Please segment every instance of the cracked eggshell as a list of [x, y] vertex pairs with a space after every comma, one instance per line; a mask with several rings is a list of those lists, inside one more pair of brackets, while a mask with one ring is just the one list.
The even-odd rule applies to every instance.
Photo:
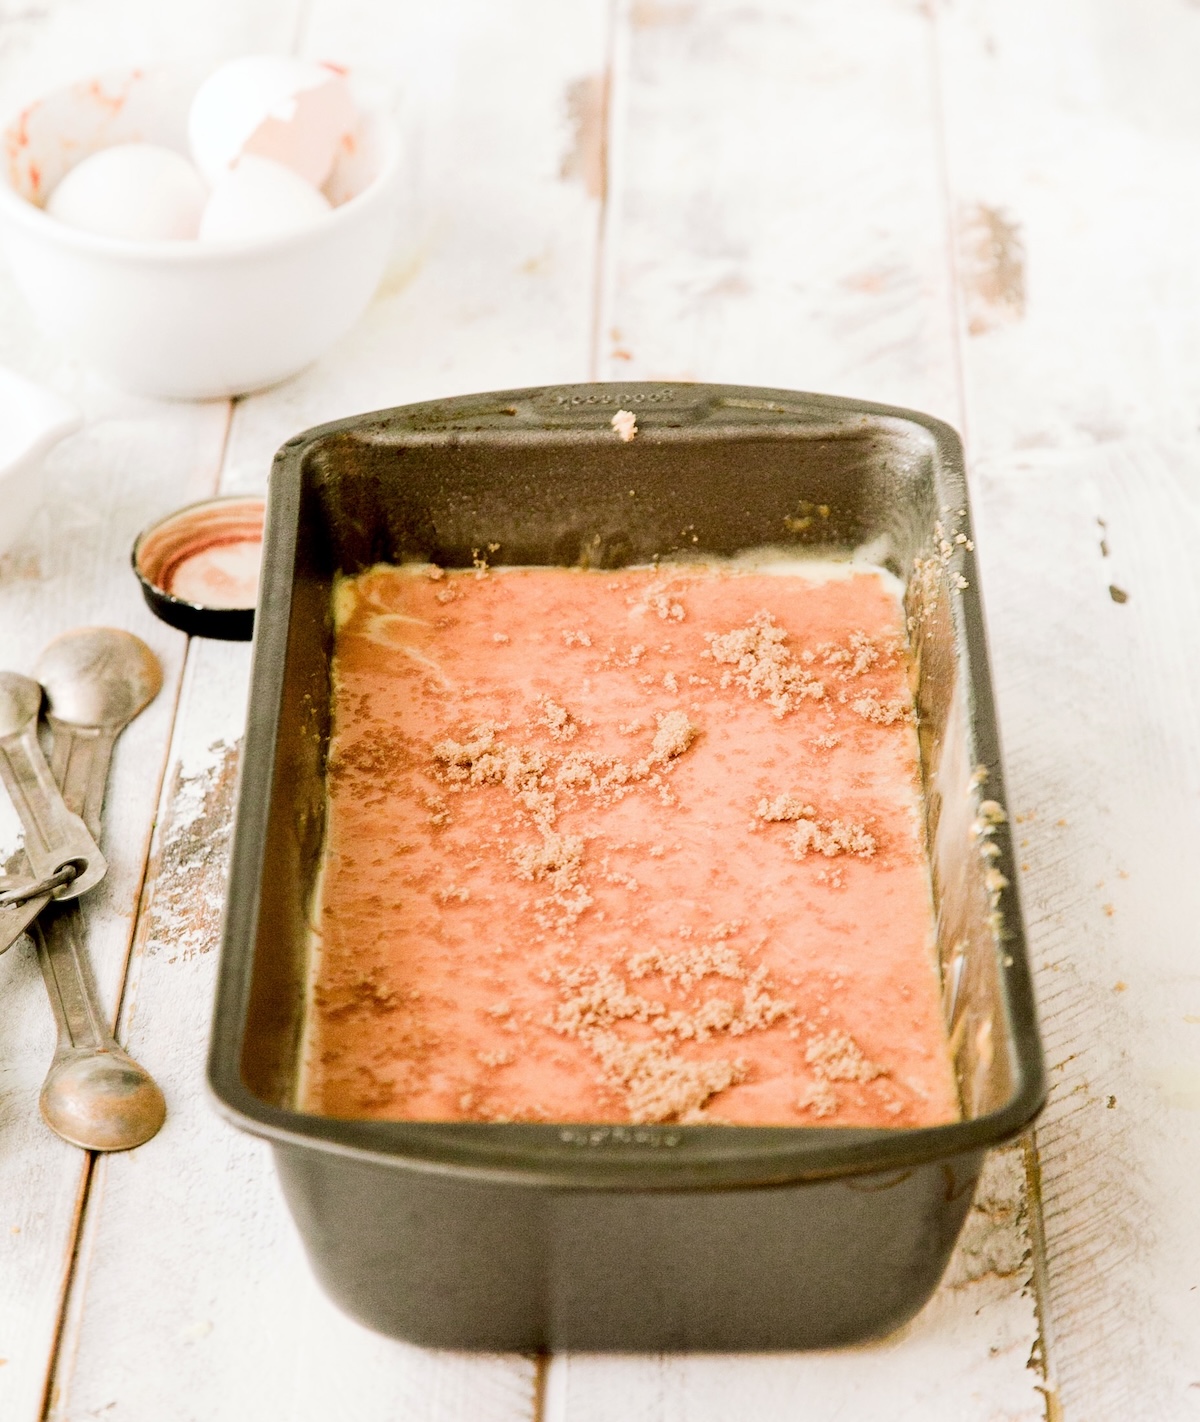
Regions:
[[358, 115], [344, 75], [328, 65], [286, 56], [252, 55], [231, 60], [213, 72], [198, 88], [189, 111], [188, 134], [192, 154], [202, 174], [213, 185], [245, 154], [253, 154], [285, 165], [317, 188], [329, 177], [340, 142], [354, 127]]
[[330, 203], [320, 192], [291, 169], [273, 160], [246, 152], [233, 168], [216, 181], [200, 222], [199, 235], [203, 241], [243, 240], [277, 236], [306, 225], [330, 211]]
[[197, 171], [183, 155], [165, 146], [137, 142], [118, 144], [98, 150], [69, 170], [52, 190], [44, 209], [58, 221], [95, 233], [136, 240], [184, 240], [196, 237], [209, 191]]

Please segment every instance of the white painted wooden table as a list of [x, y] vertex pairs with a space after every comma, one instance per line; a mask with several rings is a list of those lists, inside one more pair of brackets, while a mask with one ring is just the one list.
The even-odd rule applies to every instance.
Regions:
[[[88, 421], [49, 461], [42, 509], [23, 544], [0, 562], [0, 665], [26, 671], [49, 636], [89, 621], [135, 629], [163, 659], [167, 688], [118, 745], [105, 834], [112, 868], [90, 949], [122, 1038], [163, 1084], [171, 1113], [160, 1136], [137, 1152], [93, 1161], [45, 1132], [35, 1105], [53, 1034], [35, 961], [22, 949], [0, 958], [0, 1419], [125, 1422], [422, 1422], [688, 1422], [913, 1419], [920, 1422], [1123, 1422], [1200, 1417], [1200, 676], [1200, 87], [1200, 8], [1183, 0], [282, 0], [0, 0], [0, 98], [6, 111], [78, 75], [135, 60], [295, 49], [383, 70], [411, 95], [413, 174], [406, 228], [384, 285], [361, 324], [324, 361], [279, 389], [228, 405], [161, 405], [118, 394], [53, 350], [0, 273], [0, 358], [77, 399]], [[995, 1157], [949, 1274], [930, 1306], [896, 1337], [843, 1353], [762, 1357], [482, 1357], [428, 1352], [371, 1335], [336, 1312], [313, 1284], [262, 1146], [220, 1124], [206, 1101], [202, 1075], [248, 659], [245, 647], [187, 641], [149, 618], [125, 563], [134, 533], [155, 514], [212, 491], [261, 488], [273, 448], [299, 429], [334, 416], [427, 397], [546, 382], [651, 377], [773, 384], [912, 405], [946, 417], [967, 435], [1002, 725], [1053, 1092], [1033, 1139]]]

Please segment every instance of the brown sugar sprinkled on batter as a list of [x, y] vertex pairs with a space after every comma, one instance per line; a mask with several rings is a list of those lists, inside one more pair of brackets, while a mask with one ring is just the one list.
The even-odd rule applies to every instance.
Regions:
[[705, 1119], [702, 1109], [710, 1098], [742, 1080], [747, 1072], [743, 1061], [706, 1060], [699, 1061], [682, 1058], [660, 1042], [627, 1041], [611, 1033], [597, 1033], [592, 1042], [594, 1052], [606, 1074], [624, 1089], [631, 1123], [642, 1124], [669, 1122], [702, 1123]]
[[819, 700], [825, 696], [825, 685], [795, 659], [787, 647], [788, 635], [764, 609], [756, 614], [748, 626], [722, 634], [705, 634], [710, 656], [719, 664], [733, 666], [736, 670], [722, 674], [721, 684], [724, 688], [732, 683], [742, 687], [752, 699], [765, 698], [779, 718], [793, 710], [800, 701], [808, 698]]
[[657, 731], [654, 738], [649, 759], [651, 764], [662, 764], [679, 756], [689, 749], [697, 733], [697, 729], [682, 711], [671, 711], [656, 717]]
[[673, 596], [675, 588], [670, 580], [656, 580], [649, 585], [640, 596], [632, 596], [626, 599], [634, 615], [643, 615], [652, 611], [659, 619], [680, 622], [686, 619], [686, 609], [683, 603]]
[[[897, 603], [873, 574], [846, 574], [827, 583], [701, 568], [592, 572], [480, 568], [451, 571], [374, 569], [340, 585], [328, 827], [304, 1100], [330, 1114], [428, 1120], [911, 1125], [953, 1117], [956, 1109], [928, 943], [928, 891], [916, 828], [915, 737], [907, 714], [871, 722], [853, 703], [910, 706]], [[910, 1041], [883, 1007], [901, 996], [914, 1025]], [[857, 1042], [880, 1043], [876, 1064]], [[844, 979], [822, 965], [848, 961]]]
[[[588, 965], [556, 972], [559, 999], [548, 1023], [556, 1032], [580, 1041], [597, 1059], [613, 1084], [625, 1093], [631, 1121], [696, 1118], [710, 1095], [726, 1088], [712, 1083], [724, 1079], [730, 1063], [695, 1059], [645, 1038], [624, 1041], [614, 1030], [618, 1023], [635, 1023], [650, 1027], [659, 1037], [700, 1045], [719, 1035], [734, 1037], [769, 1028], [794, 1012], [793, 1003], [774, 997], [765, 966], [749, 972], [740, 956], [724, 942], [715, 940], [695, 949], [676, 953], [646, 950], [632, 954], [625, 965], [631, 979], [661, 976], [668, 986], [686, 990], [705, 977], [715, 976], [742, 981], [741, 1003], [715, 995], [687, 1008], [673, 1008], [656, 998], [631, 990], [625, 978], [611, 967]], [[747, 1067], [740, 1061], [725, 1085], [744, 1078]]]
[[557, 974], [560, 991], [559, 1001], [549, 1023], [556, 1031], [566, 1035], [576, 1036], [625, 1020], [647, 1023], [667, 1012], [664, 1005], [640, 994], [630, 992], [624, 980], [610, 968], [585, 965], [575, 969], [562, 970]]
[[791, 1014], [795, 1008], [792, 1002], [775, 998], [770, 990], [767, 969], [761, 966], [751, 974], [749, 981], [743, 989], [741, 1011], [728, 1028], [733, 1035], [740, 1035], [753, 1030], [768, 1027]]
[[555, 891], [564, 891], [574, 887], [578, 880], [578, 873], [583, 854], [583, 840], [579, 837], [544, 830], [541, 843], [534, 846], [521, 846], [510, 855], [520, 878], [527, 880], [548, 880]]
[[830, 858], [845, 854], [871, 859], [877, 848], [877, 838], [862, 824], [837, 818], [818, 820], [813, 806], [804, 803], [797, 795], [785, 794], [760, 801], [756, 812], [757, 818], [765, 822], [789, 822], [794, 826], [788, 841], [794, 857], [801, 859], [811, 852]]
[[906, 698], [894, 698], [884, 702], [873, 693], [867, 693], [850, 702], [851, 708], [860, 716], [869, 721], [879, 725], [890, 726], [900, 721], [912, 720], [912, 710], [911, 701]]
[[823, 822], [802, 819], [797, 820], [788, 842], [794, 857], [801, 859], [811, 852], [830, 858], [846, 853], [862, 858], [870, 858], [876, 853], [877, 843], [875, 838], [863, 825], [835, 819]]
[[810, 1037], [805, 1050], [805, 1059], [818, 1077], [826, 1081], [870, 1082], [887, 1074], [886, 1068], [868, 1060], [855, 1040], [846, 1031], [835, 1031]]
[[472, 729], [468, 742], [458, 742], [448, 738], [433, 745], [435, 774], [454, 787], [492, 785], [502, 785], [540, 820], [552, 823], [554, 816], [553, 797], [543, 792], [542, 783], [548, 763], [548, 756], [534, 748], [512, 746], [497, 739], [495, 725], [484, 723]]
[[819, 1119], [827, 1118], [836, 1112], [838, 1105], [837, 1095], [826, 1083], [819, 1081], [808, 1086], [797, 1099], [796, 1105], [799, 1110], [809, 1112]]
[[784, 794], [771, 799], [761, 799], [756, 812], [758, 818], [768, 822], [782, 822], [795, 821], [813, 817], [816, 813], [813, 806], [803, 803], [799, 797], [791, 794]]
[[747, 970], [740, 954], [722, 942], [714, 942], [675, 952], [666, 952], [659, 948], [651, 948], [637, 951], [628, 957], [627, 966], [631, 978], [638, 979], [653, 975], [661, 976], [668, 985], [677, 985], [686, 990], [705, 977], [714, 976], [743, 981], [747, 976]]
[[568, 711], [548, 697], [543, 697], [540, 703], [543, 718], [554, 740], [572, 740], [578, 733], [579, 728]]
[[894, 636], [872, 637], [860, 630], [850, 634], [845, 643], [826, 643], [816, 646], [814, 659], [840, 679], [861, 676], [875, 667], [888, 668], [895, 666], [903, 651], [902, 643]]

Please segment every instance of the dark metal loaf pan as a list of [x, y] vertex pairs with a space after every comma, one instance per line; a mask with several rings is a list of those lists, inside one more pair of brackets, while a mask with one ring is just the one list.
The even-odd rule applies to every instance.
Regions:
[[[374, 1329], [428, 1345], [485, 1349], [763, 1350], [832, 1346], [881, 1335], [910, 1318], [934, 1290], [968, 1209], [985, 1150], [1025, 1128], [1041, 1106], [1046, 1086], [1013, 866], [959, 438], [946, 425], [914, 412], [790, 392], [721, 386], [636, 384], [533, 389], [430, 402], [344, 420], [301, 434], [279, 450], [272, 475], [251, 698], [209, 1071], [218, 1104], [233, 1122], [272, 1141], [285, 1191], [319, 1278], [339, 1305]], [[906, 581], [945, 1010], [962, 1102], [961, 1122], [921, 1129], [446, 1124], [341, 1120], [305, 1114], [294, 1106], [307, 970], [310, 902], [323, 832], [325, 759], [330, 723], [331, 579], [381, 561], [424, 560], [461, 567], [491, 541], [511, 563], [621, 566], [679, 554], [724, 557], [752, 547], [875, 544], [880, 558]], [[619, 407], [637, 413], [637, 438], [621, 442], [609, 423]]]

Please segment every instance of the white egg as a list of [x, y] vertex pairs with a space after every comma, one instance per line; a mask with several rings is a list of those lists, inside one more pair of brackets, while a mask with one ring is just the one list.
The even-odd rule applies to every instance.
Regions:
[[213, 184], [246, 153], [280, 162], [319, 188], [329, 177], [341, 140], [355, 127], [356, 109], [344, 77], [330, 66], [285, 56], [253, 55], [231, 60], [212, 73], [198, 89], [189, 112], [188, 131], [191, 152], [201, 172]]
[[195, 238], [208, 194], [206, 185], [192, 164], [177, 151], [146, 143], [126, 143], [98, 150], [68, 171], [51, 192], [44, 210], [59, 221], [104, 235], [141, 240], [175, 240]]
[[240, 240], [276, 236], [306, 225], [330, 210], [330, 203], [320, 192], [291, 169], [271, 159], [245, 153], [234, 168], [216, 180], [200, 222], [199, 237], [205, 241]]

